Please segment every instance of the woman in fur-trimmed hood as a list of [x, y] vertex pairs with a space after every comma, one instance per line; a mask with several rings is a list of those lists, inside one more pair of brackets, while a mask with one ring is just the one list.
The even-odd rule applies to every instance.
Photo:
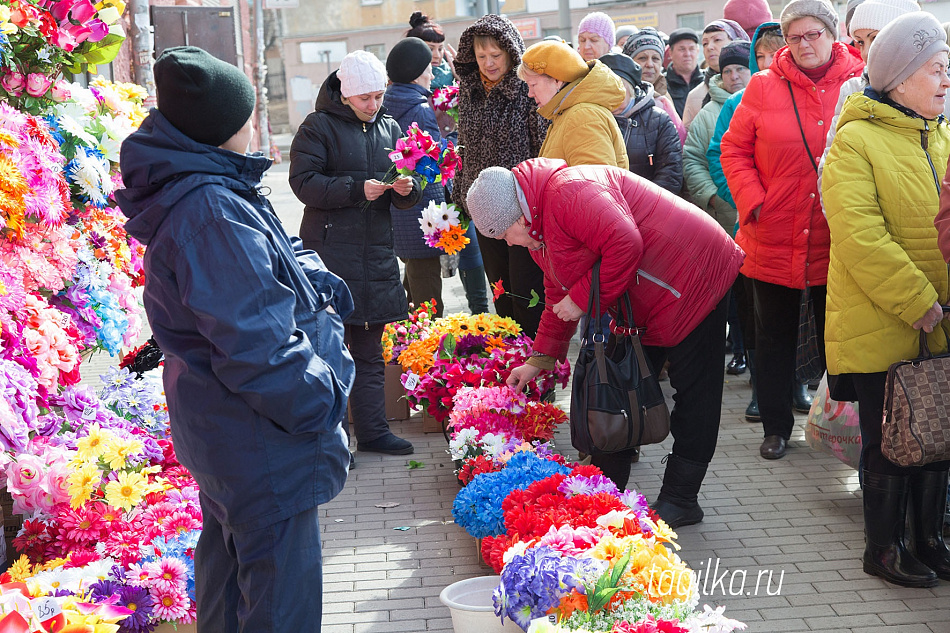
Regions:
[[[527, 159], [538, 156], [548, 124], [538, 113], [536, 103], [528, 95], [528, 86], [515, 75], [525, 46], [518, 30], [507, 18], [490, 14], [482, 17], [462, 33], [455, 61], [455, 66], [459, 81], [459, 139], [462, 167], [457, 175], [453, 192], [453, 201], [467, 212], [466, 198], [469, 187], [482, 170], [491, 166], [510, 168]], [[502, 280], [505, 288], [515, 295], [530, 296], [532, 289], [543, 294], [543, 275], [524, 247], [510, 247], [498, 240], [484, 239], [480, 234], [478, 239], [489, 283]], [[526, 302], [504, 295], [495, 300], [495, 308], [499, 315], [513, 317], [529, 335], [534, 336], [542, 313], [540, 307], [528, 308]]]

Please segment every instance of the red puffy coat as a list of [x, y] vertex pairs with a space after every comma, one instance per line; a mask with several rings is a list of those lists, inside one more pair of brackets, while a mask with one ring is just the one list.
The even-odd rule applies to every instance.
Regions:
[[[792, 288], [826, 284], [829, 257], [830, 233], [821, 208], [816, 172], [807, 154], [789, 91], [791, 87], [809, 149], [817, 165], [822, 154], [835, 111], [840, 87], [849, 78], [859, 76], [865, 64], [843, 44], [833, 43], [833, 61], [825, 75], [816, 85], [796, 65], [787, 46], [780, 50], [768, 70], [755, 74], [749, 82], [721, 143], [721, 163], [738, 210], [740, 229], [735, 239], [747, 255], [741, 272], [751, 278]], [[758, 219], [753, 212], [760, 206]]]
[[707, 213], [647, 180], [619, 167], [589, 165], [570, 167], [562, 160], [530, 159], [512, 168], [531, 214], [530, 235], [543, 246], [530, 254], [544, 271], [546, 304], [533, 349], [563, 360], [577, 323], [563, 321], [554, 314], [552, 306], [569, 294], [575, 303], [586, 310], [589, 297], [591, 272], [596, 260], [601, 259], [601, 307], [613, 306], [625, 290], [630, 292], [636, 326], [647, 329], [642, 336], [643, 344], [668, 347], [678, 344], [708, 315], [727, 292], [737, 276], [743, 257], [742, 251]]

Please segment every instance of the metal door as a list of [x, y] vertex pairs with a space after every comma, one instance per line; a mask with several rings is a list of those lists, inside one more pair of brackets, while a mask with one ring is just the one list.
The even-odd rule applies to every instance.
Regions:
[[237, 66], [237, 50], [235, 28], [234, 7], [155, 6], [151, 6], [151, 17], [154, 30], [154, 52], [156, 59], [167, 48], [187, 45], [200, 47], [216, 57]]

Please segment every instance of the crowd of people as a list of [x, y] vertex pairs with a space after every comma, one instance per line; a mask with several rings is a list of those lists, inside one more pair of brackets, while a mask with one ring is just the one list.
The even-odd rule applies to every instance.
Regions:
[[[488, 14], [464, 30], [454, 49], [437, 23], [416, 12], [406, 38], [393, 47], [384, 64], [362, 50], [350, 54], [322, 86], [314, 112], [300, 127], [292, 145], [290, 181], [306, 209], [300, 236], [350, 286], [356, 308], [346, 320], [346, 339], [357, 366], [352, 411], [358, 450], [405, 454], [413, 447], [389, 431], [382, 409], [383, 370], [379, 334], [383, 324], [405, 314], [407, 302], [442, 297], [438, 251], [425, 246], [417, 222], [427, 202], [453, 201], [479, 231], [465, 251], [478, 260], [464, 287], [473, 311], [488, 280], [512, 290], [493, 299], [497, 314], [513, 317], [534, 340], [534, 354], [508, 381], [516, 389], [566, 356], [570, 338], [585, 315], [593, 264], [601, 260], [603, 308], [628, 292], [648, 356], [675, 392], [671, 423], [673, 444], [654, 509], [675, 529], [704, 519], [698, 495], [718, 437], [724, 373], [749, 376], [753, 391], [744, 418], [762, 426], [761, 458], [780, 459], [786, 455], [798, 412], [808, 412], [812, 398], [796, 371], [801, 318], [812, 313], [834, 398], [856, 402], [860, 414], [866, 533], [865, 570], [902, 586], [930, 586], [950, 576], [950, 552], [940, 537], [950, 463], [908, 469], [888, 462], [880, 450], [887, 366], [916, 354], [919, 330], [926, 332], [932, 351], [946, 351], [950, 332], [942, 307], [950, 303], [950, 179], [946, 179], [950, 137], [947, 125], [947, 30], [913, 0], [850, 0], [844, 22], [828, 0], [791, 0], [775, 18], [765, 0], [732, 0], [702, 30], [620, 27], [602, 12], [590, 13], [579, 22], [573, 44], [552, 36], [527, 46], [510, 19]], [[413, 122], [437, 139], [448, 134], [459, 144], [462, 166], [452, 186], [420, 189], [412, 177], [386, 183], [382, 177], [390, 165], [384, 151]], [[458, 126], [438, 118], [430, 103], [434, 80], [459, 86]], [[627, 485], [636, 449], [591, 458], [619, 486]], [[914, 514], [914, 552], [903, 545], [906, 512]], [[520, 301], [534, 291], [540, 302]]]

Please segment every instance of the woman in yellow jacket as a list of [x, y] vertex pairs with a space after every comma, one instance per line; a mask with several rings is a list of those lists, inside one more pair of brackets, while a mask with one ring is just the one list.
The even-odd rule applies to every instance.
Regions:
[[535, 99], [540, 114], [552, 122], [538, 157], [564, 159], [569, 166], [600, 164], [629, 168], [625, 144], [612, 112], [625, 101], [626, 92], [620, 79], [605, 65], [597, 60], [587, 62], [573, 49], [561, 41], [543, 41], [530, 46], [524, 53], [517, 74], [529, 87], [529, 96]]
[[[931, 350], [946, 351], [948, 329], [940, 304], [948, 304], [948, 269], [939, 250], [934, 219], [938, 209], [941, 175], [946, 171], [950, 149], [950, 131], [940, 118], [949, 86], [947, 38], [938, 21], [928, 12], [907, 13], [881, 30], [869, 52], [868, 67], [870, 89], [850, 96], [844, 105], [823, 175], [822, 192], [831, 238], [827, 291], [825, 339], [829, 378], [834, 399], [857, 400], [863, 443], [863, 498], [866, 540], [863, 564], [865, 572], [902, 586], [925, 587], [936, 586], [938, 577], [950, 580], [950, 552], [942, 536], [943, 515], [947, 507], [948, 462], [931, 463], [923, 467], [899, 467], [881, 453], [881, 435], [887, 369], [893, 362], [918, 356], [919, 330], [927, 332]], [[904, 526], [908, 497], [914, 517], [916, 550], [912, 554], [904, 545]]]

